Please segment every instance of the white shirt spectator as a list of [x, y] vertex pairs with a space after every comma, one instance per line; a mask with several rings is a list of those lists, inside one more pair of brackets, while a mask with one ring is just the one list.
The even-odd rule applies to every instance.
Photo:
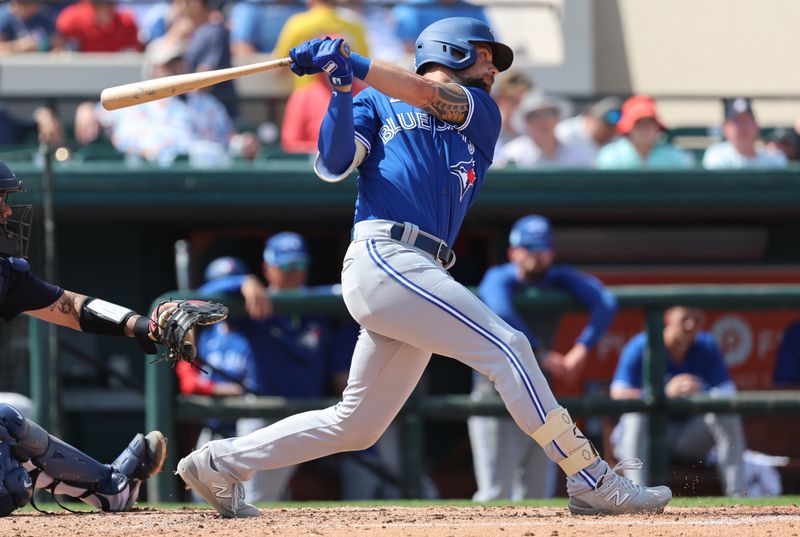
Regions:
[[708, 169], [734, 169], [757, 168], [783, 168], [787, 166], [788, 162], [785, 156], [781, 153], [762, 150], [757, 150], [755, 156], [751, 157], [747, 157], [738, 152], [731, 143], [726, 141], [717, 143], [710, 146], [706, 149], [703, 158], [703, 166]]
[[594, 162], [594, 156], [584, 145], [560, 142], [557, 150], [553, 156], [544, 155], [540, 149], [528, 135], [521, 135], [503, 146], [496, 160], [498, 167], [512, 164], [522, 168], [559, 167], [565, 168], [572, 167], [592, 167]]
[[593, 162], [600, 147], [590, 136], [584, 124], [585, 120], [582, 115], [579, 115], [560, 121], [556, 128], [556, 136], [564, 144], [578, 145], [582, 146], [591, 156]]

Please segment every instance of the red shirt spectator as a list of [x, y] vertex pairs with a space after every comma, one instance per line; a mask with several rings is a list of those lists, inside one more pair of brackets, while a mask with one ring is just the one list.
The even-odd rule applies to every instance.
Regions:
[[67, 42], [73, 42], [79, 52], [116, 52], [126, 50], [143, 50], [137, 36], [138, 30], [133, 16], [130, 12], [117, 10], [113, 2], [98, 0], [83, 0], [65, 8], [59, 15], [56, 21], [56, 28], [64, 37]]
[[[323, 74], [314, 77], [313, 83], [294, 90], [290, 95], [286, 105], [281, 131], [281, 149], [287, 153], [305, 153], [312, 154], [317, 152], [317, 143], [319, 130], [327, 110], [331, 95], [331, 88], [327, 76]], [[355, 82], [353, 88], [354, 96], [365, 86], [360, 82]]]

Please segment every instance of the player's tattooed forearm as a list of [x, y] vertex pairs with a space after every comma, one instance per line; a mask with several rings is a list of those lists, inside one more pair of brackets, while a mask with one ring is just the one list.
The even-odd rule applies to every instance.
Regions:
[[436, 117], [450, 123], [461, 124], [466, 120], [469, 108], [469, 104], [468, 99], [463, 89], [454, 84], [436, 84], [434, 94], [430, 101], [422, 107], [425, 110]]
[[49, 306], [50, 311], [58, 310], [62, 314], [71, 316], [76, 319], [80, 318], [76, 309], [73, 297], [68, 293], [64, 293], [58, 300]]

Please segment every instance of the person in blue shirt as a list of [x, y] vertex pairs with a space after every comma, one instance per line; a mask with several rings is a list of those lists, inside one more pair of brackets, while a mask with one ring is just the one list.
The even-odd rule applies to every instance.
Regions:
[[776, 358], [773, 377], [773, 383], [779, 387], [790, 387], [800, 385], [800, 321], [796, 321], [788, 326], [784, 331]]
[[[373, 445], [391, 423], [416, 386], [433, 353], [457, 359], [489, 378], [516, 422], [566, 473], [570, 512], [581, 515], [660, 512], [671, 499], [669, 487], [644, 488], [628, 481], [602, 460], [563, 407], [559, 406], [537, 363], [530, 342], [447, 272], [456, 261], [452, 248], [465, 217], [483, 187], [500, 131], [501, 115], [490, 94], [496, 76], [513, 64], [513, 50], [499, 41], [485, 21], [454, 16], [431, 24], [416, 39], [415, 72], [352, 52], [342, 39], [311, 39], [290, 50], [292, 72], [302, 76], [325, 72], [334, 89], [320, 131], [314, 171], [324, 181], [337, 183], [359, 169], [352, 239], [342, 265], [342, 296], [351, 316], [361, 325], [346, 388], [339, 403], [328, 408], [294, 415], [245, 436], [215, 441], [179, 460], [177, 471], [181, 478], [225, 517], [259, 516], [259, 510], [245, 502], [241, 483], [256, 472], [288, 466], [340, 452], [362, 450]], [[369, 87], [353, 97], [353, 78], [363, 80]]]
[[[478, 293], [481, 299], [508, 324], [526, 335], [543, 369], [553, 377], [570, 383], [578, 380], [588, 354], [607, 330], [616, 312], [616, 298], [597, 279], [570, 266], [555, 264], [551, 226], [547, 218], [537, 215], [528, 215], [518, 220], [513, 226], [509, 236], [508, 263], [490, 268], [480, 283]], [[510, 418], [475, 416], [468, 419], [477, 487], [473, 500], [478, 501], [551, 497], [555, 492], [555, 467]], [[570, 349], [563, 355], [551, 349], [557, 326], [557, 319], [549, 318], [525, 319], [514, 306], [513, 299], [518, 292], [530, 287], [541, 289], [556, 288], [573, 295], [590, 310], [589, 322]], [[473, 378], [472, 400], [479, 401], [498, 398], [495, 389], [486, 377], [476, 374]]]
[[[186, 395], [206, 395], [217, 396], [240, 395], [245, 391], [244, 382], [248, 364], [252, 359], [252, 350], [247, 339], [238, 332], [232, 322], [226, 320], [204, 328], [197, 337], [198, 365], [183, 361], [177, 364], [175, 369], [179, 380], [179, 391]], [[243, 261], [234, 257], [220, 257], [209, 263], [204, 272], [204, 284], [198, 289], [199, 293], [209, 294], [207, 289], [215, 280], [236, 276], [247, 276], [248, 269]], [[197, 446], [202, 446], [211, 439], [225, 437], [235, 432], [235, 422], [231, 422], [214, 419], [208, 421], [198, 437]]]
[[306, 11], [305, 6], [292, 0], [279, 0], [272, 3], [266, 4], [253, 0], [247, 0], [234, 3], [230, 16], [231, 50], [234, 57], [245, 57], [260, 53], [262, 54], [271, 53], [274, 49], [283, 26], [291, 16]]
[[446, 18], [457, 17], [467, 17], [478, 20], [488, 25], [488, 20], [483, 6], [474, 5], [464, 0], [413, 0], [401, 3], [393, 9], [393, 16], [397, 22], [396, 33], [405, 46], [408, 52], [414, 52], [416, 39], [424, 29], [435, 22]]
[[[728, 398], [736, 393], [736, 388], [729, 376], [721, 350], [711, 334], [702, 330], [705, 317], [703, 311], [695, 308], [676, 306], [665, 310], [663, 336], [667, 358], [664, 394], [671, 398], [687, 397], [697, 393]], [[676, 417], [668, 423], [666, 447], [669, 447], [672, 457], [695, 462], [706, 460], [712, 447], [716, 447], [718, 472], [722, 482], [724, 493], [729, 496], [741, 496], [745, 494], [745, 466], [743, 457], [746, 447], [741, 419], [738, 415], [707, 413], [702, 415]], [[643, 356], [648, 344], [647, 334], [643, 332], [633, 337], [623, 349], [611, 384], [610, 393], [612, 399], [639, 399], [643, 393]], [[621, 459], [646, 455], [649, 448], [648, 421], [646, 415], [639, 413], [627, 413], [622, 416], [612, 435], [615, 456]], [[626, 471], [626, 476], [638, 483], [648, 483], [648, 475], [644, 469]]]
[[[267, 283], [266, 287], [254, 276], [249, 274], [240, 261], [222, 258], [209, 265], [216, 277], [206, 282], [199, 290], [205, 294], [243, 294], [249, 314], [247, 318], [232, 318], [203, 332], [199, 339], [199, 355], [207, 359], [224, 354], [229, 365], [241, 366], [241, 380], [246, 393], [265, 396], [278, 396], [290, 398], [315, 398], [341, 392], [346, 384], [351, 355], [357, 335], [357, 326], [351, 323], [341, 327], [335, 320], [323, 315], [273, 315], [269, 298], [270, 293], [285, 291], [305, 292], [323, 295], [337, 292], [333, 286], [306, 287], [308, 267], [311, 260], [303, 236], [293, 232], [281, 232], [267, 239], [263, 253], [262, 273]], [[258, 473], [245, 484], [246, 495], [254, 501], [278, 501], [287, 498], [289, 481], [298, 467], [294, 465]], [[242, 436], [271, 424], [270, 420], [259, 418], [242, 418], [236, 421], [236, 434]], [[264, 301], [256, 306], [250, 304]]]

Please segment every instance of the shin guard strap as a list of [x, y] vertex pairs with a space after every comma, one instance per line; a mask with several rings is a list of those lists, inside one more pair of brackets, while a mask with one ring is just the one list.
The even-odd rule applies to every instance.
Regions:
[[543, 448], [556, 439], [557, 437], [571, 429], [574, 425], [566, 409], [562, 407], [556, 407], [547, 414], [545, 421], [542, 426], [531, 434], [532, 438]]
[[558, 407], [548, 413], [544, 424], [531, 435], [536, 442], [544, 448], [552, 442], [556, 442], [566, 456], [558, 463], [567, 475], [572, 475], [584, 469], [599, 459], [599, 455], [594, 447], [573, 422], [566, 409]]

